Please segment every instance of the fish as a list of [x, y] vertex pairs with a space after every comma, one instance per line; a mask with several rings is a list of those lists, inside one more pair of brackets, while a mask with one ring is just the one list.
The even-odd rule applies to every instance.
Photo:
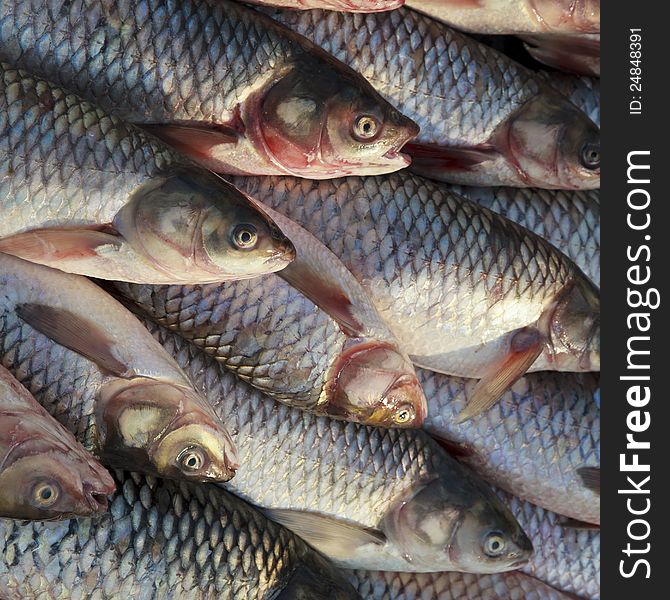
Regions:
[[422, 571], [457, 570], [461, 571], [498, 572], [518, 568], [527, 562], [533, 548], [504, 505], [483, 481], [448, 455], [425, 433], [417, 429], [377, 428], [317, 416], [276, 402], [249, 386], [197, 347], [145, 318], [144, 323], [182, 367], [220, 415], [225, 415], [239, 453], [240, 467], [234, 478], [223, 486], [263, 510], [267, 516], [292, 530], [340, 567], [385, 570]]
[[390, 102], [419, 125], [421, 133], [404, 148], [412, 157], [411, 168], [414, 172], [452, 183], [467, 185], [529, 187], [568, 189], [596, 189], [600, 187], [600, 129], [581, 111], [539, 77], [499, 52], [409, 9], [402, 8], [395, 11], [365, 15], [315, 11], [269, 11], [273, 18], [316, 43], [336, 58], [356, 69]]
[[545, 190], [534, 188], [487, 188], [464, 186], [451, 186], [450, 190], [515, 222], [545, 239], [573, 261], [596, 286], [600, 288], [600, 190], [579, 191]]
[[[296, 249], [296, 259], [276, 277], [267, 277], [252, 284], [153, 288], [149, 286], [116, 285], [116, 290], [142, 313], [162, 323], [217, 357], [222, 363], [255, 386], [282, 402], [321, 414], [376, 426], [420, 427], [426, 413], [426, 400], [410, 360], [360, 284], [336, 256], [307, 231], [283, 215], [260, 203], [259, 207], [286, 232]], [[317, 308], [308, 298], [321, 298], [326, 309]]]
[[346, 12], [361, 12], [365, 13], [389, 10], [397, 8], [403, 5], [406, 0], [248, 0], [248, 4], [255, 4], [263, 6], [271, 6], [301, 10], [314, 9], [324, 9], [341, 11]]
[[350, 581], [363, 597], [369, 600], [498, 600], [502, 599], [527, 600], [574, 600], [573, 596], [567, 595], [530, 576], [517, 571], [500, 574], [490, 574], [482, 575], [453, 572], [435, 573], [405, 573], [355, 570], [347, 572]]
[[201, 286], [152, 286], [117, 283], [114, 289], [135, 309], [202, 349], [243, 380], [277, 400], [291, 406], [317, 414], [371, 425], [393, 427], [420, 427], [426, 415], [426, 401], [411, 361], [391, 342], [344, 331], [335, 320], [276, 274], [253, 280]]
[[524, 47], [533, 58], [543, 64], [566, 72], [600, 78], [600, 34], [561, 35], [559, 34], [550, 36], [525, 35], [520, 36], [524, 43]]
[[[234, 178], [234, 183], [254, 198], [295, 221], [324, 243], [356, 277], [415, 365], [447, 374], [481, 380], [461, 418], [469, 418], [485, 410], [527, 370], [596, 371], [600, 369], [600, 322], [598, 289], [571, 261], [543, 239], [496, 214], [453, 193], [441, 185], [405, 172], [374, 178], [349, 178], [313, 183], [295, 178]], [[311, 298], [324, 308], [328, 299]]]
[[293, 175], [312, 178], [385, 173], [406, 167], [410, 159], [400, 151], [406, 142], [417, 135], [419, 126], [383, 99], [365, 79], [300, 36], [250, 8], [229, 0], [186, 0], [175, 3], [167, 0], [85, 0], [76, 4], [60, 3], [49, 11], [36, 11], [22, 0], [12, 0], [0, 6], [0, 58], [53, 81], [127, 121], [144, 126], [208, 168], [221, 173]]
[[228, 492], [215, 486], [171, 481], [131, 472], [116, 471], [118, 491], [112, 499], [109, 513], [95, 519], [74, 519], [57, 523], [23, 523], [0, 519], [0, 594], [5, 600], [92, 598], [111, 600], [121, 597], [205, 600], [209, 598], [262, 600], [266, 599], [329, 598], [336, 600], [360, 600], [360, 596], [336, 569], [298, 538]]
[[569, 594], [583, 598], [600, 599], [600, 529], [586, 526], [582, 523], [570, 521], [561, 516], [524, 501], [500, 490], [496, 491], [520, 522], [531, 539], [536, 550], [527, 565], [522, 566], [523, 572]]
[[600, 80], [594, 77], [573, 75], [556, 71], [543, 71], [538, 74], [543, 77], [550, 85], [563, 94], [576, 106], [581, 110], [599, 127], [600, 125]]
[[280, 270], [293, 260], [296, 250], [277, 226], [245, 196], [221, 178], [196, 165], [154, 137], [106, 113], [65, 90], [38, 77], [1, 62], [0, 73], [0, 147], [7, 158], [0, 166], [0, 251], [70, 272], [103, 278], [146, 283], [198, 283], [252, 277]]
[[0, 517], [25, 520], [44, 520], [68, 518], [74, 516], [89, 516], [105, 512], [107, 508], [107, 497], [115, 491], [115, 484], [110, 474], [91, 456], [81, 446], [68, 431], [55, 421], [37, 402], [21, 384], [0, 363]]
[[414, 0], [406, 0], [406, 6], [458, 29], [472, 33], [502, 35], [514, 35], [522, 33], [536, 34], [540, 36], [555, 33], [600, 33], [600, 0]]
[[494, 600], [510, 598], [529, 600], [565, 600], [577, 598], [589, 598], [596, 600], [600, 597], [600, 534], [598, 530], [565, 525], [561, 516], [533, 505], [498, 489], [500, 496], [511, 509], [529, 535], [536, 550], [528, 563], [519, 571], [482, 575], [452, 572], [438, 573], [405, 573], [356, 570], [347, 571], [348, 578], [362, 596], [370, 600]]
[[83, 277], [68, 274], [0, 253], [0, 361], [32, 393], [36, 400], [106, 466], [121, 467], [127, 466], [168, 477], [202, 481], [226, 481], [233, 476], [238, 466], [235, 447], [225, 425], [171, 357], [154, 340], [133, 315], [94, 284]]
[[477, 382], [420, 370], [419, 378], [429, 401], [428, 417], [423, 428], [462, 462], [493, 484], [546, 509], [573, 519], [600, 525], [600, 408], [594, 398], [599, 388], [599, 378], [596, 374], [534, 373], [520, 378], [500, 399], [490, 411], [465, 423], [457, 423], [456, 418], [466, 405]]

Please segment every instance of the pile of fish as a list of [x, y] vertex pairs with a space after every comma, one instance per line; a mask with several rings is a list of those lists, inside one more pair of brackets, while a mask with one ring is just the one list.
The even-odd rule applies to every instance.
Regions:
[[[599, 0], [250, 0], [251, 6], [230, 0], [5, 0], [0, 9], [0, 600], [34, 599], [459, 600], [599, 598], [600, 524], [599, 95]], [[573, 74], [547, 69], [526, 56], [518, 62], [500, 50], [512, 34], [521, 36], [536, 58]]]

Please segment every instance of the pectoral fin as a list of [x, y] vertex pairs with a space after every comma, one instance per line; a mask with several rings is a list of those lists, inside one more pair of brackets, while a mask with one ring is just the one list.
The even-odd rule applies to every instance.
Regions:
[[16, 310], [19, 317], [36, 330], [48, 337], [57, 343], [86, 357], [108, 373], [119, 375], [125, 375], [129, 373], [129, 367], [119, 360], [113, 353], [114, 341], [109, 339], [105, 331], [95, 323], [67, 310], [45, 305], [29, 303], [17, 306]]
[[224, 125], [175, 125], [154, 124], [142, 126], [143, 128], [172, 146], [188, 155], [205, 160], [213, 157], [212, 149], [223, 144], [236, 144], [239, 140], [239, 135], [237, 131]]
[[283, 509], [266, 509], [265, 512], [269, 518], [290, 529], [318, 550], [330, 557], [341, 559], [347, 559], [361, 547], [369, 544], [382, 545], [387, 541], [384, 534], [377, 530], [316, 513]]
[[566, 528], [582, 530], [599, 530], [601, 526], [574, 519], [569, 518], [565, 518], [559, 522], [559, 525]]
[[475, 453], [473, 449], [463, 444], [448, 440], [439, 436], [434, 433], [430, 433], [431, 437], [449, 454], [456, 459], [473, 457]]
[[66, 229], [39, 229], [17, 234], [0, 240], [0, 251], [33, 262], [52, 265], [61, 260], [69, 261], [93, 257], [97, 256], [103, 246], [119, 249], [124, 241], [117, 235], [93, 229], [64, 228]]
[[487, 367], [479, 382], [475, 387], [466, 407], [457, 415], [457, 422], [461, 423], [478, 415], [487, 410], [499, 399], [502, 394], [520, 378], [542, 353], [545, 341], [544, 336], [535, 328], [528, 327], [519, 330], [512, 335], [507, 353], [499, 360]]
[[577, 472], [586, 488], [600, 495], [600, 468], [596, 467], [582, 467], [577, 469]]
[[461, 147], [436, 146], [425, 144], [419, 144], [409, 143], [404, 146], [403, 151], [409, 154], [412, 158], [410, 170], [423, 174], [431, 173], [436, 175], [443, 171], [468, 171], [482, 163], [493, 160], [497, 157], [497, 153], [493, 146], [485, 145], [469, 148]]
[[362, 335], [364, 327], [354, 316], [350, 299], [337, 286], [328, 279], [327, 274], [316, 273], [308, 262], [301, 260], [299, 256], [295, 261], [277, 273], [284, 280], [303, 294], [337, 321], [344, 333], [350, 336]]

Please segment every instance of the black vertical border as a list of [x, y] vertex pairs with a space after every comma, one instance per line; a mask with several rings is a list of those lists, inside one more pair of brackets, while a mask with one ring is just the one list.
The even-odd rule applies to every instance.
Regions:
[[[630, 598], [634, 600], [670, 598], [668, 583], [670, 572], [670, 414], [670, 338], [664, 313], [670, 305], [668, 282], [670, 275], [670, 221], [667, 217], [670, 192], [670, 31], [665, 18], [667, 4], [659, 2], [623, 2], [605, 1], [602, 8], [601, 145], [602, 149], [601, 210], [602, 245], [601, 254], [601, 303], [602, 337], [601, 406], [602, 421], [601, 462], [602, 473], [601, 582], [603, 599]], [[629, 406], [626, 399], [627, 384], [619, 380], [626, 367], [627, 315], [635, 310], [627, 307], [627, 245], [640, 245], [644, 234], [650, 234], [652, 285], [661, 292], [661, 306], [652, 312], [651, 349], [651, 426], [643, 438], [651, 441], [651, 449], [639, 457], [651, 459], [651, 511], [645, 516], [651, 527], [649, 555], [638, 555], [651, 563], [651, 578], [645, 579], [646, 569], [640, 567], [634, 577], [624, 578], [620, 572], [620, 560], [627, 559], [627, 569], [635, 562], [622, 553], [628, 543], [627, 524], [635, 517], [627, 511], [626, 496], [617, 493], [626, 487], [626, 475], [619, 471], [619, 455], [625, 451]], [[632, 187], [627, 184], [627, 154], [634, 150], [651, 150], [651, 185], [645, 186], [652, 195], [650, 210], [652, 221], [649, 231], [633, 233], [627, 225], [627, 195]], [[630, 91], [630, 28], [642, 28], [642, 93]], [[633, 95], [642, 96], [642, 115], [629, 115], [629, 103]], [[641, 547], [644, 542], [631, 542]]]

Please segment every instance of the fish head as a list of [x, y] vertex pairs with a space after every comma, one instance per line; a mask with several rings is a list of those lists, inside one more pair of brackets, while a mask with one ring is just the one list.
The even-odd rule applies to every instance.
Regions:
[[550, 329], [550, 359], [553, 363], [553, 368], [560, 371], [598, 371], [600, 367], [600, 315], [599, 290], [584, 276], [577, 279], [567, 287], [559, 297], [551, 314]]
[[257, 125], [257, 130], [272, 161], [288, 174], [318, 179], [349, 175], [372, 175], [392, 172], [409, 165], [409, 158], [399, 152], [405, 143], [417, 135], [420, 129], [413, 121], [403, 115], [380, 96], [366, 80], [343, 65], [334, 68], [331, 58], [323, 56], [324, 60], [316, 61], [306, 58], [297, 62], [289, 72], [269, 89], [261, 101], [261, 123]]
[[322, 564], [311, 566], [304, 563], [299, 564], [291, 573], [285, 585], [276, 598], [276, 600], [312, 600], [320, 598], [327, 598], [331, 600], [354, 600], [361, 598], [350, 585], [335, 573], [333, 567], [322, 560]]
[[415, 428], [420, 427], [427, 414], [427, 402], [413, 366], [407, 357], [400, 353], [392, 345], [376, 342], [354, 345], [340, 356], [335, 364], [330, 378], [333, 385], [325, 412], [330, 416], [373, 426]]
[[46, 437], [39, 439], [26, 440], [15, 447], [6, 458], [0, 477], [0, 515], [18, 519], [42, 520], [61, 519], [77, 516], [89, 516], [107, 511], [107, 497], [115, 491], [115, 484], [110, 474], [82, 449], [55, 446]]
[[295, 258], [295, 248], [277, 225], [246, 196], [230, 184], [212, 173], [195, 168], [181, 170], [151, 183], [136, 191], [132, 200], [118, 214], [114, 224], [116, 229], [130, 242], [139, 254], [162, 271], [171, 274], [176, 282], [206, 282], [247, 278], [281, 270]]
[[185, 479], [200, 482], [225, 482], [233, 477], [238, 467], [236, 448], [229, 433], [205, 400], [190, 387], [144, 378], [137, 378], [129, 382], [119, 382], [106, 386], [105, 393], [100, 396], [97, 414], [100, 452], [112, 463], [121, 468], [133, 467], [173, 479]]
[[521, 568], [531, 557], [533, 550], [532, 542], [521, 528], [509, 510], [494, 494], [484, 500], [479, 500], [466, 512], [455, 531], [450, 544], [449, 553], [457, 569], [465, 572], [494, 573]]
[[506, 148], [504, 152], [524, 185], [560, 189], [595, 189], [600, 187], [600, 129], [581, 111], [565, 98], [554, 92], [547, 92], [536, 96], [525, 104], [512, 118], [511, 122], [506, 125], [504, 134], [497, 142]]
[[443, 570], [455, 570], [474, 573], [499, 572], [517, 568], [527, 561], [532, 552], [532, 544], [509, 511], [483, 482], [474, 481], [472, 475], [464, 471], [463, 477], [453, 480], [439, 477], [421, 485], [384, 517], [383, 529], [399, 548], [414, 570], [438, 571]]

